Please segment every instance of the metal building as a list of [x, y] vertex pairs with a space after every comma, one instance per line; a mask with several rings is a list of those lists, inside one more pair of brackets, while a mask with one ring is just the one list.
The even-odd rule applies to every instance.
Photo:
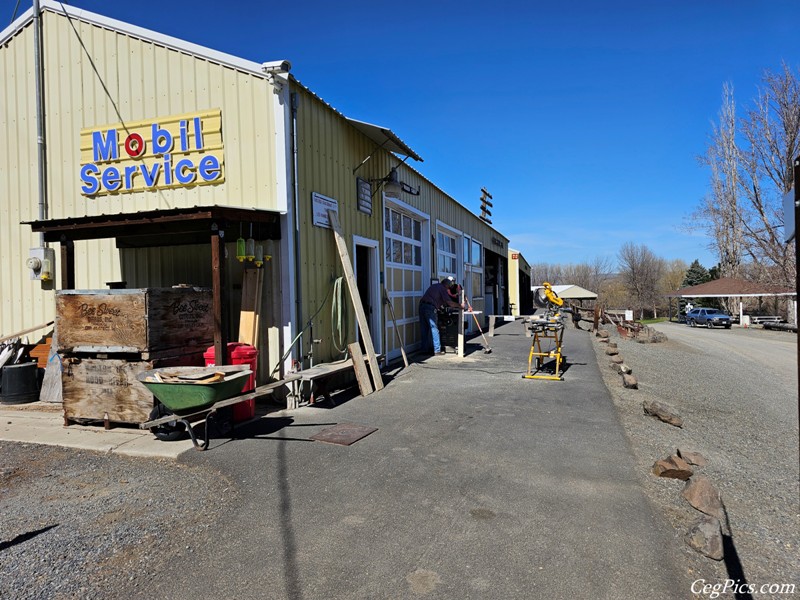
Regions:
[[[264, 262], [265, 292], [261, 300], [260, 377], [339, 358], [344, 345], [356, 339], [355, 317], [341, 282], [342, 268], [326, 212], [336, 210], [343, 230], [375, 349], [392, 359], [400, 353], [394, 324], [383, 302], [384, 288], [391, 302], [398, 330], [408, 351], [418, 346], [417, 302], [432, 279], [451, 275], [461, 282], [475, 309], [498, 315], [507, 311], [508, 239], [407, 164], [423, 159], [389, 129], [344, 117], [294, 78], [288, 61], [254, 63], [56, 2], [41, 0], [39, 14], [32, 7], [0, 34], [0, 76], [5, 84], [0, 96], [0, 218], [0, 249], [5, 263], [0, 272], [0, 333], [17, 331], [53, 319], [55, 288], [162, 287], [185, 283], [216, 287], [224, 301], [216, 316], [233, 332], [238, 324], [242, 276], [248, 262], [237, 261], [237, 238], [256, 240], [271, 259]], [[25, 261], [32, 255], [52, 258], [51, 279], [34, 278]]]
[[510, 314], [516, 316], [532, 314], [534, 310], [533, 301], [533, 295], [531, 285], [531, 267], [520, 251], [509, 248], [508, 252], [509, 264], [509, 290]]

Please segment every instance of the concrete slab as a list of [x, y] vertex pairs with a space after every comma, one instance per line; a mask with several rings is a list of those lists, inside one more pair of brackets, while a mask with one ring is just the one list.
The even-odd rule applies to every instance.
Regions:
[[[270, 414], [240, 429], [235, 440], [216, 440], [208, 452], [185, 453], [180, 461], [225, 473], [236, 485], [240, 497], [206, 539], [192, 541], [203, 553], [181, 553], [161, 565], [163, 573], [154, 575], [148, 594], [159, 597], [235, 597], [242, 600], [264, 598], [429, 598], [461, 600], [468, 598], [673, 598], [687, 596], [690, 582], [671, 562], [667, 546], [681, 541], [654, 516], [636, 473], [634, 457], [600, 373], [588, 333], [568, 329], [565, 338], [566, 366], [563, 381], [524, 380], [531, 341], [511, 322], [492, 340], [493, 354], [483, 354], [477, 337], [467, 345], [471, 352], [464, 360], [450, 355], [420, 358], [409, 368], [386, 374], [384, 389], [365, 397], [333, 395], [334, 402]], [[311, 441], [316, 433], [340, 423], [357, 423], [378, 430], [348, 447]]]
[[156, 438], [148, 431], [119, 427], [109, 430], [94, 426], [72, 425], [65, 427], [62, 413], [52, 406], [38, 406], [34, 403], [16, 408], [9, 406], [0, 407], [0, 440], [58, 446], [107, 453], [113, 453], [130, 456], [175, 459], [182, 453], [194, 447], [189, 439], [172, 442], [164, 442]]

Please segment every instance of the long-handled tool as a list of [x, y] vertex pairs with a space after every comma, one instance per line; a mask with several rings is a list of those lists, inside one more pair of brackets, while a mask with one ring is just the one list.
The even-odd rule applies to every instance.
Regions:
[[472, 315], [484, 341], [484, 353], [488, 354], [492, 352], [492, 348], [491, 348], [485, 335], [484, 334], [477, 318], [470, 303], [468, 298], [464, 294], [464, 299]]

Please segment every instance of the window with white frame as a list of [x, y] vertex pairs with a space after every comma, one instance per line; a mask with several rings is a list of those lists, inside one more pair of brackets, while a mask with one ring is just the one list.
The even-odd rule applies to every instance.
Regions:
[[483, 259], [483, 248], [481, 243], [473, 239], [465, 236], [463, 239], [464, 257], [466, 285], [467, 288], [474, 298], [482, 298], [484, 294], [483, 278], [484, 280]]
[[440, 279], [447, 276], [451, 276], [456, 277], [457, 273], [457, 244], [454, 236], [439, 230], [437, 234], [437, 272]]
[[389, 208], [385, 208], [385, 257], [386, 263], [417, 267], [422, 267], [421, 221]]

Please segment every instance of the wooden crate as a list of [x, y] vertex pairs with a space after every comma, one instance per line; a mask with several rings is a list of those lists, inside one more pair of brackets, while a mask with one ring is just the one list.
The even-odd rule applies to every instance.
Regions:
[[153, 394], [137, 380], [137, 374], [158, 367], [203, 365], [202, 353], [191, 353], [156, 360], [142, 360], [137, 354], [126, 358], [108, 358], [93, 356], [67, 355], [62, 356], [63, 367], [62, 380], [64, 417], [68, 421], [83, 419], [100, 420], [107, 419], [112, 422], [139, 424], [147, 421], [154, 404]]
[[204, 350], [213, 343], [213, 313], [211, 290], [198, 288], [146, 288], [129, 290], [63, 290], [56, 293], [56, 315], [58, 352], [113, 353], [141, 353], [144, 360], [167, 353], [173, 349]]

